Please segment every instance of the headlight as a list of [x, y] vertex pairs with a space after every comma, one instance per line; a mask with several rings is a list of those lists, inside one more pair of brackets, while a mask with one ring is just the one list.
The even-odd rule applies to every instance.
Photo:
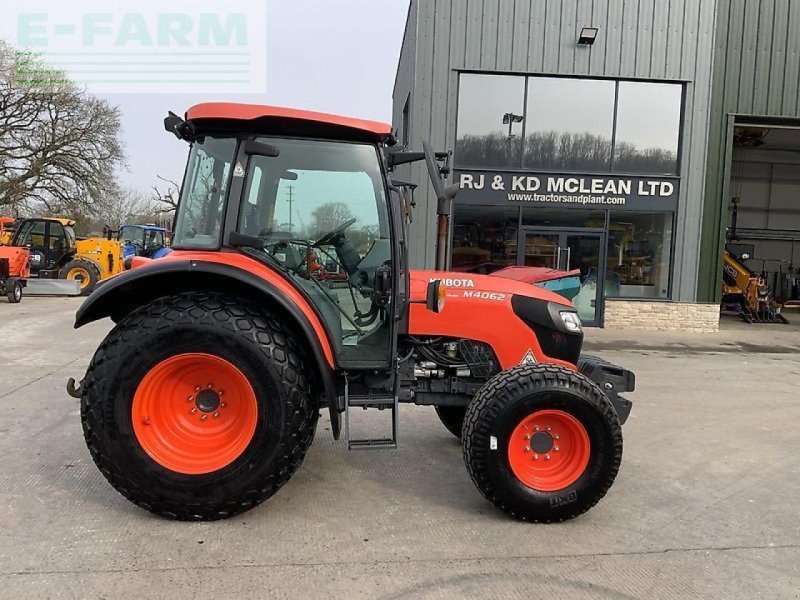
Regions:
[[561, 311], [560, 314], [562, 320], [565, 326], [569, 331], [576, 332], [582, 332], [582, 324], [580, 318], [576, 312], [565, 311]]

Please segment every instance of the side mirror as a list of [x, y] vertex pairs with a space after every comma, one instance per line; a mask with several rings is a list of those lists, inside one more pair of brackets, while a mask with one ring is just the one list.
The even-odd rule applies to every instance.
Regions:
[[444, 307], [446, 295], [446, 288], [443, 284], [442, 281], [437, 279], [428, 283], [426, 298], [426, 305], [427, 309], [435, 313], [440, 313]]

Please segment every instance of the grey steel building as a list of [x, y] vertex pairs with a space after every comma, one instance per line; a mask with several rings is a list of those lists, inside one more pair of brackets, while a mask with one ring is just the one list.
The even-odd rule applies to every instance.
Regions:
[[[748, 177], [773, 178], [748, 187], [742, 215], [763, 232], [779, 224], [800, 240], [800, 136], [796, 135], [800, 62], [800, 0], [411, 0], [394, 91], [394, 123], [400, 143], [417, 149], [426, 138], [437, 148], [454, 148], [454, 180], [462, 187], [453, 209], [449, 266], [454, 270], [485, 273], [518, 264], [580, 271], [583, 284], [574, 301], [587, 324], [599, 325], [714, 330], [718, 323], [722, 249], [730, 222], [730, 199]], [[419, 165], [397, 175], [419, 184], [411, 249], [415, 267], [433, 267], [436, 204]], [[748, 170], [740, 144], [744, 138], [759, 146], [758, 166]], [[773, 197], [776, 177], [783, 186], [779, 204]], [[784, 202], [796, 190], [795, 204]], [[788, 165], [776, 169], [777, 156]]]

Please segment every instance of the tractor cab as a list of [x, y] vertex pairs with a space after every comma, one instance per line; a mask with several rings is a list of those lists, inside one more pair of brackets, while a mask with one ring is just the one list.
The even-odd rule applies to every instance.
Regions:
[[133, 256], [143, 256], [147, 258], [160, 258], [169, 253], [167, 238], [167, 229], [151, 225], [122, 225], [117, 233], [116, 239], [123, 244], [123, 255], [126, 259]]
[[76, 241], [74, 230], [75, 222], [69, 219], [45, 218], [23, 219], [18, 225], [10, 245], [28, 248], [31, 256], [30, 261], [31, 271], [41, 277], [46, 277], [50, 274], [56, 276], [59, 269], [68, 262], [75, 251]]
[[[302, 121], [303, 111], [282, 115], [262, 109], [260, 113], [243, 113], [249, 109], [202, 106], [190, 110], [188, 116], [197, 133], [193, 140], [183, 191], [176, 217], [173, 247], [177, 250], [209, 251], [231, 246], [275, 270], [308, 298], [327, 329], [338, 364], [347, 368], [388, 368], [393, 351], [395, 272], [391, 265], [398, 263], [397, 215], [392, 215], [381, 147], [391, 138], [388, 125], [343, 122], [338, 126], [306, 121], [302, 132], [288, 126]], [[238, 131], [224, 132], [234, 125]]]

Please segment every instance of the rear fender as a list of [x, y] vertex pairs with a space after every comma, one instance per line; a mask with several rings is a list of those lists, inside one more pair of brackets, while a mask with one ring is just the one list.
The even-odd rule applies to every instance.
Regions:
[[107, 316], [117, 323], [134, 311], [158, 298], [189, 291], [214, 291], [248, 298], [280, 312], [305, 340], [311, 358], [315, 364], [320, 390], [329, 406], [334, 439], [338, 439], [341, 426], [341, 416], [338, 410], [334, 377], [335, 362], [331, 344], [321, 321], [307, 301], [282, 277], [263, 265], [239, 255], [215, 253], [203, 256], [202, 260], [182, 257], [168, 257], [122, 273], [105, 282], [85, 301], [76, 314], [75, 329]]

